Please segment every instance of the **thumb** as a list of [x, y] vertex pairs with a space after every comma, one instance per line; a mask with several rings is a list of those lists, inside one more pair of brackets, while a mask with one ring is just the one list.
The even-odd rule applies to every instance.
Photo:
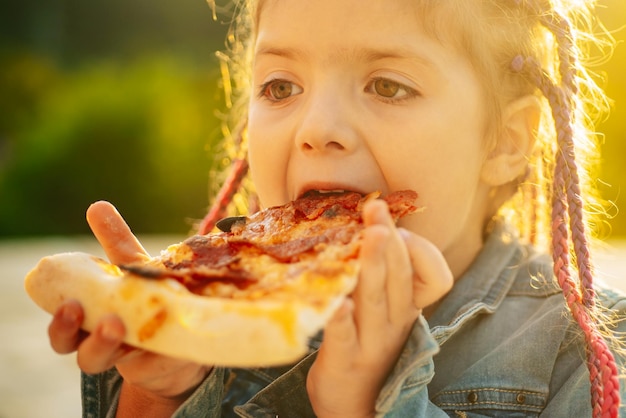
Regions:
[[405, 242], [407, 247], [415, 275], [413, 282], [414, 300], [415, 306], [421, 309], [427, 307], [441, 298], [451, 289], [454, 283], [454, 277], [443, 255], [437, 247], [428, 240], [405, 229], [399, 227], [398, 231]]
[[87, 221], [96, 238], [104, 250], [111, 263], [116, 264], [127, 264], [147, 261], [150, 257], [139, 241], [133, 234], [130, 228], [114, 206], [108, 202], [104, 201], [98, 201], [89, 207], [86, 214]]

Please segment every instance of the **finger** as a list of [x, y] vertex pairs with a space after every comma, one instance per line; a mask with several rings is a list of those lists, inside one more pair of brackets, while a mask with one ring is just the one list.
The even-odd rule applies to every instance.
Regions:
[[354, 303], [351, 298], [347, 298], [331, 318], [324, 330], [324, 339], [318, 357], [319, 361], [323, 362], [325, 367], [329, 367], [333, 370], [342, 370], [354, 354], [358, 346], [357, 333], [353, 317], [354, 309]]
[[[212, 367], [174, 358], [163, 356], [152, 352], [134, 349], [115, 362], [115, 367], [124, 380], [131, 385], [141, 387], [163, 397], [176, 397], [185, 393], [189, 393], [203, 381], [212, 369]], [[173, 375], [177, 376], [172, 379]]]
[[67, 354], [76, 351], [84, 335], [80, 328], [82, 324], [84, 316], [81, 305], [77, 301], [71, 300], [64, 303], [56, 312], [48, 328], [48, 333], [51, 345], [54, 351], [60, 354]]
[[77, 355], [77, 361], [79, 366], [85, 373], [92, 374], [100, 373], [109, 369], [129, 350], [123, 343], [125, 332], [124, 326], [120, 319], [114, 315], [105, 315], [100, 321], [92, 333], [83, 341], [78, 350]]
[[359, 259], [361, 264], [361, 268], [357, 285], [353, 294], [355, 305], [354, 317], [356, 322], [356, 331], [358, 335], [359, 344], [363, 347], [372, 347], [379, 343], [380, 331], [389, 326], [388, 309], [386, 290], [387, 267], [385, 261], [385, 247], [390, 234], [388, 228], [382, 225], [373, 225], [366, 228], [362, 242]]
[[364, 224], [369, 225], [381, 225], [388, 228], [389, 236], [384, 247], [384, 261], [386, 268], [386, 276], [385, 285], [388, 309], [388, 316], [391, 324], [406, 324], [408, 316], [416, 316], [416, 311], [413, 303], [411, 290], [412, 286], [413, 269], [406, 245], [404, 241], [398, 232], [393, 219], [386, 204], [382, 201], [376, 201], [364, 208]]
[[103, 248], [110, 261], [114, 264], [125, 264], [146, 261], [150, 258], [148, 254], [114, 206], [108, 202], [100, 201], [91, 205], [87, 211], [87, 221], [95, 236]]
[[413, 297], [415, 306], [421, 309], [426, 307], [432, 304], [445, 295], [452, 287], [454, 280], [453, 276], [445, 259], [440, 251], [436, 246], [426, 239], [410, 232], [400, 227], [399, 232], [406, 244], [413, 268], [415, 273], [413, 279]]

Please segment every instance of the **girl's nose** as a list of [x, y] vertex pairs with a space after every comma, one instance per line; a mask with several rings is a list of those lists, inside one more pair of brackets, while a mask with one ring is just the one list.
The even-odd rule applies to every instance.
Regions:
[[357, 126], [353, 123], [358, 119], [349, 104], [349, 100], [339, 98], [336, 94], [329, 97], [319, 94], [309, 98], [309, 100], [301, 110], [301, 116], [300, 123], [297, 129], [295, 139], [297, 148], [302, 152], [310, 154], [341, 153], [351, 153], [356, 147], [358, 143]]

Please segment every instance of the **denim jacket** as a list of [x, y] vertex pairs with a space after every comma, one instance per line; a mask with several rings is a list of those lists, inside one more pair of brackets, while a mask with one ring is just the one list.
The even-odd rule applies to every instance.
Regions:
[[[553, 282], [551, 259], [520, 244], [504, 225], [494, 229], [474, 263], [459, 280], [427, 322], [423, 317], [418, 320], [393, 370], [380, 393], [376, 405], [378, 416], [393, 417], [590, 417], [591, 413], [589, 374], [585, 362], [585, 346], [581, 331], [571, 318], [560, 290]], [[314, 416], [305, 387], [306, 377], [322, 338], [317, 336], [310, 342], [310, 354], [294, 365], [274, 368], [250, 369], [215, 369], [177, 411], [174, 417], [234, 417], [301, 418]], [[84, 417], [114, 417], [121, 384], [121, 377], [113, 369], [98, 375], [83, 375], [82, 388]], [[626, 331], [626, 297], [608, 289], [597, 288], [599, 300], [616, 318], [618, 331]], [[624, 367], [624, 358], [619, 356], [619, 367]], [[622, 382], [622, 399], [626, 400]], [[626, 416], [625, 407], [620, 412]]]

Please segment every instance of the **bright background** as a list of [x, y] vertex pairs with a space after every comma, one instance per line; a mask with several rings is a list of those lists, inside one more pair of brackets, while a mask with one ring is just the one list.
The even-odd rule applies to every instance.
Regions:
[[[195, 220], [203, 217], [217, 186], [210, 178], [211, 169], [219, 166], [222, 157], [216, 142], [220, 138], [219, 117], [224, 108], [219, 88], [217, 62], [213, 51], [223, 48], [227, 22], [212, 20], [211, 11], [204, 0], [65, 0], [55, 1], [21, 0], [0, 5], [0, 237], [88, 234], [84, 213], [90, 202], [104, 198], [116, 204], [136, 233], [189, 233]], [[600, 179], [605, 197], [620, 207], [626, 206], [626, 77], [626, 46], [620, 43], [611, 62], [598, 66], [597, 73], [605, 74], [607, 91], [616, 102], [614, 114], [599, 127], [606, 135], [603, 170]], [[626, 24], [626, 4], [621, 0], [603, 0], [600, 11], [609, 29], [614, 30]], [[626, 236], [626, 215], [612, 209], [613, 237]], [[625, 39], [625, 30], [615, 35]]]
[[618, 43], [613, 55], [608, 63], [600, 64], [596, 70], [600, 74], [604, 76], [606, 92], [613, 101], [613, 110], [610, 116], [605, 122], [600, 124], [598, 128], [605, 136], [605, 141], [603, 149], [602, 172], [598, 181], [605, 198], [616, 206], [609, 212], [612, 217], [608, 222], [612, 228], [612, 234], [608, 236], [614, 239], [626, 239], [626, 43], [626, 2], [622, 0], [601, 0], [598, 12], [608, 29], [612, 31]]

